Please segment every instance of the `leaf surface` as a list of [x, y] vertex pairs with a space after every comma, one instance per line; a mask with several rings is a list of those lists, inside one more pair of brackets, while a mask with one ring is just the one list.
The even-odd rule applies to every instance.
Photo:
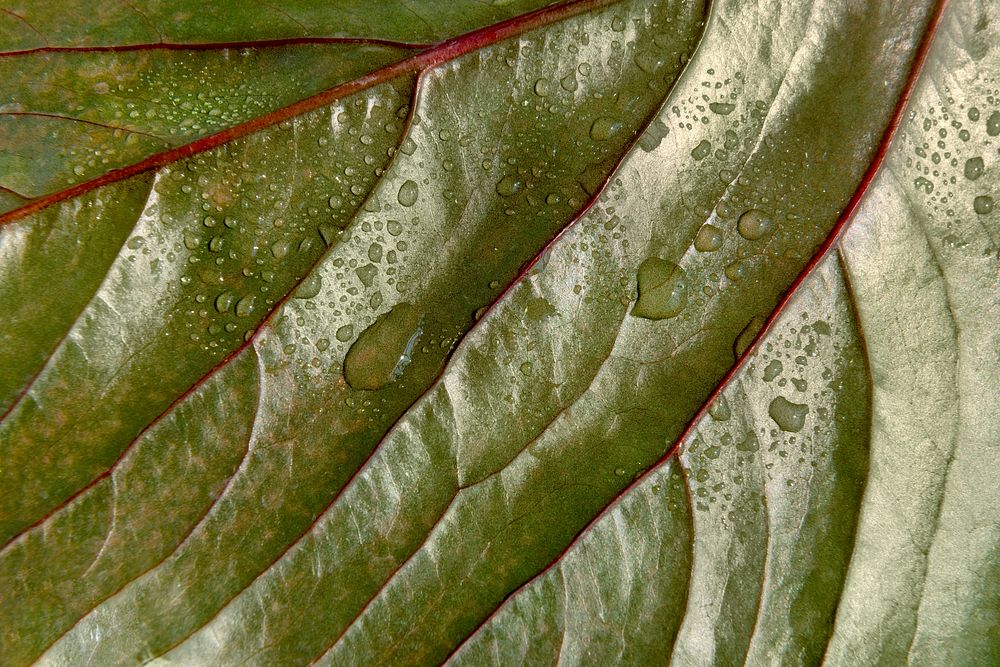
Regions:
[[[978, 517], [969, 498], [987, 485], [972, 462], [988, 455], [996, 393], [993, 310], [997, 255], [988, 203], [999, 118], [990, 106], [988, 9], [951, 8], [896, 143], [885, 152], [937, 19], [935, 3], [877, 4], [628, 0], [567, 3], [460, 38], [352, 82], [350, 64], [326, 82], [303, 76], [322, 93], [234, 131], [224, 129], [159, 162], [60, 193], [0, 226], [0, 296], [8, 314], [0, 360], [0, 485], [20, 491], [0, 498], [1, 642], [11, 663], [351, 664], [656, 662], [669, 652], [677, 664], [976, 661], [996, 650], [996, 587], [982, 586], [1000, 528]], [[321, 48], [374, 49], [390, 60], [392, 47], [356, 43]], [[391, 19], [372, 17], [386, 31], [362, 36], [396, 40]], [[883, 578], [887, 554], [903, 555], [895, 577]], [[289, 45], [290, 59], [320, 45]]]

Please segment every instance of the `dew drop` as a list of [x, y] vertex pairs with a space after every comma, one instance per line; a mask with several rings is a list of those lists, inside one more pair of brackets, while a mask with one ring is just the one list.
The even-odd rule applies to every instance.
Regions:
[[789, 432], [797, 432], [801, 431], [805, 423], [805, 419], [809, 411], [808, 405], [794, 403], [781, 396], [779, 396], [772, 400], [769, 406], [769, 414], [774, 421], [782, 431]]
[[731, 417], [731, 410], [727, 400], [724, 395], [720, 394], [709, 406], [708, 411], [710, 416], [717, 421], [728, 421]]
[[994, 208], [994, 201], [992, 197], [988, 195], [982, 195], [975, 197], [973, 202], [973, 206], [975, 213], [983, 215], [992, 212]]
[[535, 94], [541, 97], [545, 97], [551, 94], [553, 90], [553, 85], [548, 79], [540, 78], [534, 83], [534, 90]]
[[695, 249], [700, 252], [712, 252], [717, 250], [721, 247], [723, 240], [723, 236], [721, 230], [717, 227], [711, 224], [706, 224], [701, 227], [696, 235], [694, 242]]
[[985, 167], [983, 157], [973, 157], [966, 160], [964, 167], [964, 174], [967, 179], [972, 180], [976, 180], [983, 175]]
[[376, 390], [398, 378], [410, 360], [410, 356], [420, 336], [422, 316], [412, 304], [402, 303], [377, 319], [373, 324], [363, 331], [347, 353], [344, 364], [345, 379], [352, 388], [362, 390]]
[[677, 316], [687, 304], [688, 291], [685, 273], [676, 263], [656, 257], [649, 257], [639, 266], [637, 278], [639, 296], [631, 312], [633, 316], [654, 320], [666, 319]]
[[709, 103], [709, 109], [714, 113], [721, 115], [727, 115], [731, 113], [735, 110], [735, 105], [730, 103], [717, 102]]
[[218, 295], [215, 301], [215, 307], [218, 312], [225, 313], [229, 311], [235, 299], [235, 295], [229, 291], [225, 291]]
[[253, 313], [256, 302], [256, 295], [248, 295], [243, 297], [236, 303], [235, 312], [238, 317], [246, 317]]
[[691, 155], [697, 162], [709, 156], [712, 149], [712, 144], [707, 140], [703, 140], [691, 151]]
[[989, 117], [986, 122], [987, 135], [991, 136], [996, 136], [1000, 135], [1000, 111], [994, 111]]
[[509, 175], [501, 179], [496, 185], [496, 192], [503, 197], [509, 197], [521, 191], [524, 185], [523, 181], [520, 180], [513, 176]]
[[762, 211], [758, 209], [749, 209], [740, 216], [737, 227], [739, 232], [745, 239], [753, 241], [761, 239], [769, 233], [773, 227], [773, 219]]
[[352, 326], [354, 325], [348, 324], [342, 326], [338, 328], [335, 334], [336, 339], [341, 342], [346, 342], [350, 340], [353, 336], [354, 331]]
[[417, 202], [419, 191], [417, 183], [412, 180], [406, 180], [400, 187], [397, 198], [400, 205], [407, 207], [411, 207]]
[[608, 141], [616, 135], [622, 130], [623, 126], [622, 122], [616, 119], [607, 117], [599, 117], [593, 123], [590, 130], [590, 137], [595, 141]]

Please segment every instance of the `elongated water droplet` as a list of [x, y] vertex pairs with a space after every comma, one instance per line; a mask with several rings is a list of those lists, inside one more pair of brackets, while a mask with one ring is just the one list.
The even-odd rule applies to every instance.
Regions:
[[639, 266], [637, 279], [639, 296], [631, 312], [633, 316], [654, 320], [658, 320], [677, 316], [687, 304], [688, 290], [685, 272], [675, 263], [656, 257], [649, 257]]
[[379, 318], [362, 333], [348, 351], [344, 364], [344, 377], [353, 389], [372, 390], [378, 389], [397, 379], [407, 364], [421, 333], [421, 314], [412, 304], [401, 303]]
[[242, 317], [249, 316], [254, 310], [256, 302], [256, 295], [248, 295], [243, 297], [236, 303], [235, 312], [237, 316]]
[[735, 109], [735, 105], [730, 103], [714, 102], [709, 104], [709, 109], [713, 112], [720, 115], [728, 115]]
[[1000, 111], [994, 111], [988, 118], [986, 122], [987, 134], [990, 136], [996, 136], [1000, 135]]
[[496, 192], [503, 197], [508, 197], [520, 192], [523, 187], [524, 183], [520, 180], [513, 176], [509, 175], [501, 179], [496, 185]]

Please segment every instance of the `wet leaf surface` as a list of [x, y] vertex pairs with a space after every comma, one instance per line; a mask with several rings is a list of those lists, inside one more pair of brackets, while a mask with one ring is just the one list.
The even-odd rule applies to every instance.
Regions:
[[[1000, 130], [992, 6], [957, 0], [943, 12], [934, 2], [879, 4], [658, 0], [482, 6], [461, 18], [442, 3], [411, 3], [430, 26], [399, 18], [404, 3], [388, 3], [359, 22], [352, 3], [333, 3], [341, 15], [311, 15], [293, 3], [263, 5], [244, 19], [204, 20], [190, 33], [180, 6], [148, 13], [164, 41], [247, 42], [303, 36], [350, 37], [351, 43], [245, 45], [237, 49], [40, 51], [13, 56], [54, 64], [50, 88], [13, 77], [3, 83], [20, 105], [97, 122], [120, 119], [183, 150], [157, 162], [155, 146], [121, 140], [75, 180], [69, 151], [92, 157], [90, 136], [48, 134], [34, 154], [0, 158], [0, 184], [48, 199], [5, 216], [0, 231], [0, 448], [0, 526], [0, 650], [5, 664], [434, 664], [647, 664], [669, 659], [676, 664], [990, 664], [1000, 658], [997, 498], [990, 477], [998, 433], [996, 150]], [[12, 7], [41, 26], [49, 45], [142, 44], [98, 10], [90, 31]], [[237, 95], [248, 84], [268, 90], [269, 100], [217, 119], [186, 112]], [[97, 74], [121, 70], [123, 94], [95, 91]], [[437, 47], [372, 43], [432, 41], [515, 16]], [[171, 102], [169, 114], [159, 102], [129, 107], [143, 85]], [[300, 32], [261, 18], [270, 8], [295, 18]], [[141, 170], [107, 172], [146, 159]]]

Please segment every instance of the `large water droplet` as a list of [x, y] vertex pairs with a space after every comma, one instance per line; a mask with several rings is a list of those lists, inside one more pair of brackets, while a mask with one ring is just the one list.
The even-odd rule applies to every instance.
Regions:
[[986, 122], [987, 134], [990, 136], [996, 136], [1000, 135], [1000, 111], [994, 111], [989, 117]]
[[973, 208], [977, 214], [989, 214], [994, 208], [994, 201], [992, 197], [988, 195], [981, 195], [976, 197], [973, 202]]
[[964, 168], [964, 174], [966, 178], [973, 181], [979, 178], [984, 172], [985, 165], [982, 157], [969, 158], [965, 163]]
[[503, 197], [508, 197], [520, 192], [524, 185], [522, 181], [513, 176], [509, 175], [501, 179], [496, 185], [496, 192]]
[[771, 401], [769, 408], [769, 414], [774, 421], [782, 431], [789, 432], [797, 432], [801, 431], [804, 425], [809, 409], [808, 405], [793, 403], [780, 395]]
[[633, 316], [654, 320], [658, 320], [677, 316], [687, 304], [688, 291], [685, 273], [676, 263], [656, 257], [649, 257], [639, 266], [637, 279], [639, 296], [631, 312]]
[[707, 140], [703, 140], [691, 151], [691, 155], [695, 160], [699, 161], [709, 156], [712, 149], [712, 144]]
[[399, 203], [405, 207], [412, 207], [416, 202], [419, 195], [419, 189], [417, 183], [412, 180], [406, 180], [400, 187], [397, 198]]
[[723, 238], [721, 230], [713, 225], [706, 224], [701, 227], [696, 235], [694, 242], [695, 249], [700, 252], [712, 252], [719, 249], [723, 243]]
[[605, 141], [609, 140], [619, 133], [623, 127], [622, 122], [616, 119], [608, 117], [599, 117], [593, 123], [590, 130], [590, 135], [593, 140], [598, 141]]
[[412, 304], [401, 303], [379, 318], [362, 333], [348, 351], [344, 364], [344, 377], [353, 389], [374, 390], [382, 387], [398, 378], [407, 364], [421, 333], [421, 314]]
[[762, 211], [758, 209], [749, 209], [740, 216], [737, 227], [741, 236], [748, 240], [759, 240], [768, 234], [773, 229], [773, 219]]
[[735, 109], [735, 105], [730, 103], [717, 102], [709, 103], [709, 109], [713, 112], [720, 115], [728, 115]]

